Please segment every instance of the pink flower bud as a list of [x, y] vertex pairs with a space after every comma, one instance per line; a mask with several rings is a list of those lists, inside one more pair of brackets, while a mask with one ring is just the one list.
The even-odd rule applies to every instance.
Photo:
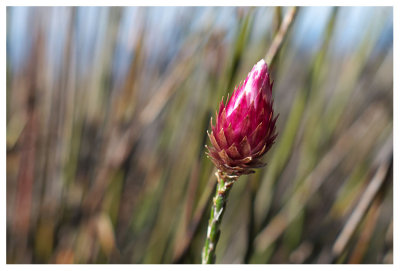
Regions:
[[236, 88], [232, 96], [225, 105], [222, 100], [219, 110], [216, 114], [216, 124], [214, 127], [211, 120], [212, 133], [208, 133], [212, 146], [207, 146], [208, 150], [208, 155], [219, 170], [226, 174], [236, 176], [253, 173], [253, 168], [261, 167], [265, 165], [260, 159], [271, 147], [276, 137], [275, 129], [275, 125], [277, 117], [274, 118], [272, 93], [272, 82], [271, 84], [267, 65], [264, 60], [260, 60], [253, 68], [242, 85]]

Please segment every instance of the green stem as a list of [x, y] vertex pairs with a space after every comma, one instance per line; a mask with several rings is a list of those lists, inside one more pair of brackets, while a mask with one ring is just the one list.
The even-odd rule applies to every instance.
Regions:
[[210, 217], [208, 225], [206, 241], [203, 249], [202, 258], [202, 264], [210, 264], [215, 263], [215, 252], [220, 233], [220, 229], [219, 229], [225, 209], [227, 198], [231, 187], [234, 182], [237, 178], [235, 177], [228, 177], [219, 171], [216, 173], [218, 180], [218, 185], [217, 183], [216, 193], [213, 199], [213, 205], [211, 209]]

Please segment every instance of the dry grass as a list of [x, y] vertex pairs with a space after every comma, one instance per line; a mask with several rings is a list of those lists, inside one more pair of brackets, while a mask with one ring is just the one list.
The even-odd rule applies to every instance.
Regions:
[[[213, 164], [205, 156], [206, 133], [210, 118], [222, 97], [230, 93], [256, 62], [264, 56], [269, 60], [274, 81], [275, 111], [279, 113], [277, 142], [266, 157], [267, 166], [253, 175], [241, 178], [231, 191], [217, 250], [217, 263], [392, 263], [393, 199], [392, 181], [393, 117], [392, 8], [374, 8], [368, 22], [358, 35], [347, 37], [347, 47], [343, 47], [343, 33], [347, 26], [348, 8], [331, 9], [319, 39], [300, 35], [302, 23], [310, 19], [309, 8], [299, 8], [297, 16], [284, 16], [292, 11], [287, 8], [260, 8], [177, 8], [178, 12], [160, 8], [27, 8], [25, 15], [17, 14], [18, 8], [7, 8], [7, 43], [9, 55], [7, 65], [7, 263], [199, 263], [206, 230], [208, 210], [215, 183]], [[11, 56], [18, 34], [15, 19], [26, 18], [27, 33], [23, 36], [21, 62]]]

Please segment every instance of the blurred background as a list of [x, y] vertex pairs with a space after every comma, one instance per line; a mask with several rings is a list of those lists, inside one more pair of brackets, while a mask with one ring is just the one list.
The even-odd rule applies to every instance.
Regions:
[[205, 157], [206, 130], [222, 96], [231, 93], [259, 59], [264, 58], [283, 24], [289, 26], [270, 66], [274, 85], [275, 110], [279, 115], [277, 123], [278, 139], [264, 159], [269, 164], [255, 174], [241, 177], [231, 191], [217, 249], [217, 263], [393, 263], [393, 201], [392, 178], [393, 118], [393, 15], [391, 7], [299, 7], [286, 24], [284, 17], [295, 9], [274, 7], [7, 7], [7, 263], [200, 263], [211, 203], [216, 183], [213, 164]]

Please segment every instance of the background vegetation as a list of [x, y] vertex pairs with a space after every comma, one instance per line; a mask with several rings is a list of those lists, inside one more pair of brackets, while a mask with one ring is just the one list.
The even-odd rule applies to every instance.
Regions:
[[[291, 9], [275, 7], [239, 8], [232, 7], [204, 8], [197, 7], [149, 8], [91, 7], [61, 8], [9, 7], [7, 15], [7, 263], [200, 263], [201, 248], [205, 237], [211, 199], [216, 182], [213, 165], [205, 156], [206, 130], [221, 98], [231, 92], [259, 59], [265, 57]], [[279, 113], [277, 141], [266, 157], [268, 165], [253, 175], [243, 177], [234, 185], [229, 198], [217, 251], [217, 263], [392, 263], [393, 217], [392, 162], [393, 140], [393, 8], [298, 8], [270, 67], [274, 81], [275, 111]]]

